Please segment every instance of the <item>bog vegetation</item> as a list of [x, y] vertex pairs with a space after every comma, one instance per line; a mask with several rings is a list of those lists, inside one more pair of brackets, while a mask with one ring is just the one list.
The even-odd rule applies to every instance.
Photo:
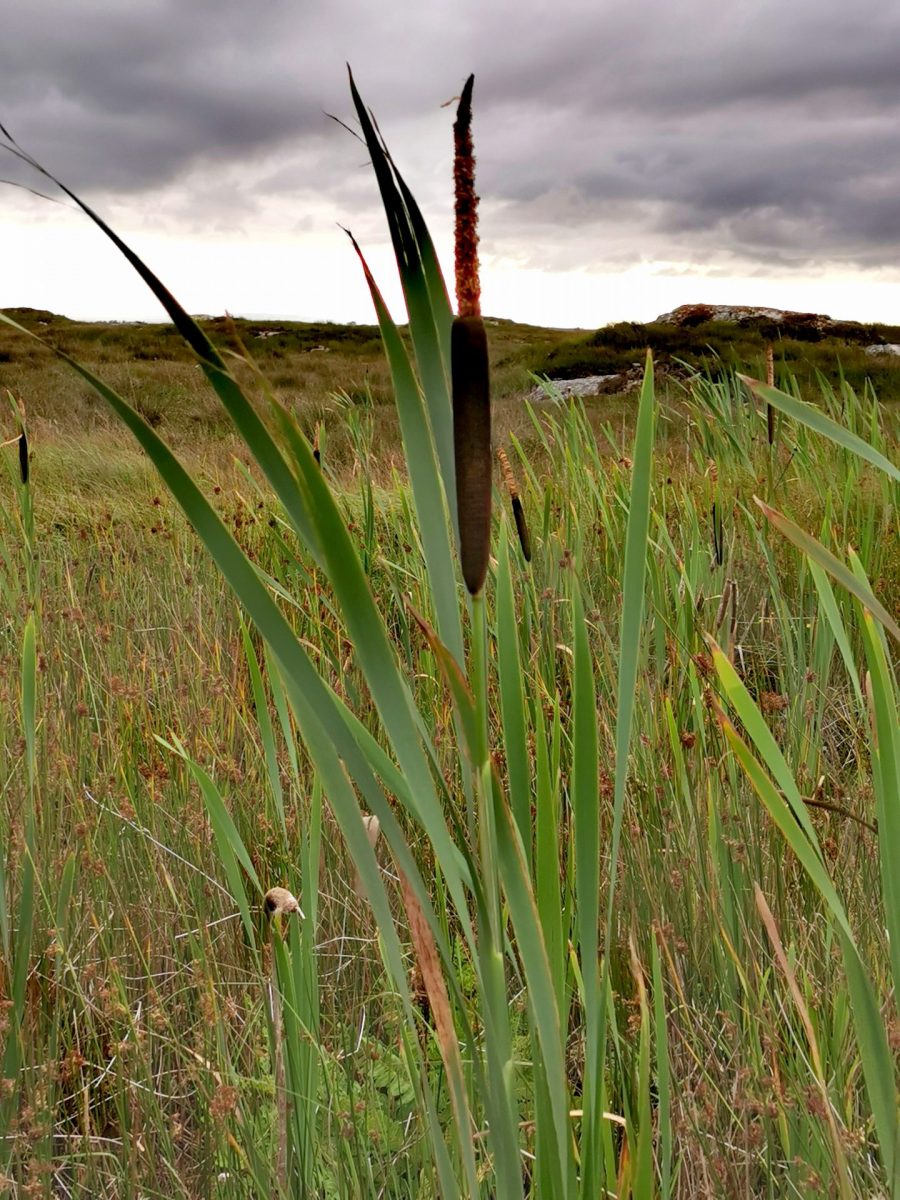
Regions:
[[[153, 335], [172, 349], [169, 393], [154, 390], [165, 373], [142, 357], [143, 330], [105, 365], [85, 334], [40, 315], [3, 321], [10, 394], [0, 548], [0, 789], [0, 1176], [10, 1196], [548, 1197], [899, 1197], [900, 739], [895, 668], [900, 561], [896, 424], [872, 387], [830, 363], [816, 376], [779, 364], [778, 388], [699, 359], [658, 394], [650, 357], [639, 396], [595, 405], [499, 406], [493, 438], [508, 460], [495, 474], [486, 585], [460, 578], [450, 362], [451, 308], [425, 222], [353, 89], [400, 262], [410, 326], [398, 331], [366, 270], [387, 365], [347, 380], [278, 380], [280, 340], [190, 319], [141, 262], [134, 262], [173, 320]], [[527, 366], [539, 368], [576, 336], [488, 327], [501, 394]], [[370, 354], [376, 327], [310, 333], [317, 346], [340, 338], [347, 356]], [[48, 393], [58, 387], [78, 395], [79, 429]], [[42, 399], [32, 386], [56, 351], [59, 373]]]

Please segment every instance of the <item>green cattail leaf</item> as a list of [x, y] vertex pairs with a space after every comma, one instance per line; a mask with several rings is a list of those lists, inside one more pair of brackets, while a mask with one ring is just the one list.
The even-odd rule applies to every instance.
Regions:
[[471, 595], [477, 595], [483, 589], [489, 559], [492, 474], [490, 392], [487, 341], [484, 323], [480, 318], [467, 317], [454, 320], [451, 337], [455, 465], [461, 565], [465, 583]]
[[896, 481], [900, 481], [900, 469], [866, 441], [837, 423], [819, 409], [776, 388], [767, 386], [744, 375], [738, 375], [742, 382], [757, 396], [771, 406], [875, 466]]

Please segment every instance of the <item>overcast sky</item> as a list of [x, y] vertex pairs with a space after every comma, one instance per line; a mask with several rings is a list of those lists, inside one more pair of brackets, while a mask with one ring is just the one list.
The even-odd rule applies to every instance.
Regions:
[[[371, 321], [367, 291], [338, 221], [355, 231], [401, 317], [378, 192], [362, 145], [325, 114], [354, 123], [344, 63], [348, 62], [450, 265], [452, 101], [470, 70], [476, 74], [474, 110], [486, 312], [545, 324], [595, 326], [616, 319], [644, 319], [686, 302], [760, 303], [900, 323], [900, 5], [889, 0], [718, 0], [558, 0], [473, 0], [365, 3], [348, 0], [20, 0], [4, 12], [0, 50], [0, 119], [24, 147], [99, 209], [153, 266], [190, 310]], [[161, 310], [99, 233], [70, 208], [5, 186], [0, 189], [0, 306], [32, 305], [85, 317], [154, 318]], [[8, 155], [0, 175], [33, 183]]]

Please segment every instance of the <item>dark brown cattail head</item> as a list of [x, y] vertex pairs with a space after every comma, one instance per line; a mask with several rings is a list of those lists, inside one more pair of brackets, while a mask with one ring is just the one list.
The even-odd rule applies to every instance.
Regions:
[[29, 454], [27, 437], [23, 429], [18, 439], [19, 461], [21, 478], [23, 485], [28, 483], [29, 475]]
[[486, 576], [489, 557], [492, 475], [491, 424], [487, 340], [483, 322], [480, 317], [469, 316], [455, 318], [451, 333], [451, 358], [454, 443], [458, 519], [461, 563], [464, 580], [471, 596], [481, 592]]
[[719, 566], [723, 565], [725, 560], [724, 553], [724, 540], [722, 514], [718, 505], [714, 501], [711, 510], [712, 534], [714, 565]]
[[320, 428], [317, 423], [315, 431], [313, 445], [313, 455], [317, 464], [321, 465], [320, 434]]
[[510, 497], [514, 520], [523, 555], [526, 562], [531, 562], [531, 549], [530, 536], [526, 521], [523, 507], [514, 475], [505, 451], [501, 446], [496, 453], [498, 457]]

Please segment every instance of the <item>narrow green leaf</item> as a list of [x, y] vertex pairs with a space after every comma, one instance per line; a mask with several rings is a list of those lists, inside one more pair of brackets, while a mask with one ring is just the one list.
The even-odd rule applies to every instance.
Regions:
[[896, 481], [900, 482], [900, 470], [879, 452], [861, 438], [839, 425], [819, 409], [776, 388], [768, 386], [745, 375], [738, 375], [739, 379], [760, 399], [810, 429], [824, 436], [836, 444], [877, 467]]
[[523, 673], [519, 649], [519, 628], [516, 616], [508, 542], [505, 526], [501, 529], [496, 586], [496, 627], [500, 707], [503, 730], [503, 741], [511, 807], [529, 859], [531, 854], [531, 786], [524, 700], [522, 683]]
[[850, 569], [814, 538], [757, 497], [753, 497], [755, 502], [770, 522], [809, 558], [816, 563], [861, 601], [896, 639], [900, 641], [900, 627], [874, 595], [869, 586], [856, 578]]

